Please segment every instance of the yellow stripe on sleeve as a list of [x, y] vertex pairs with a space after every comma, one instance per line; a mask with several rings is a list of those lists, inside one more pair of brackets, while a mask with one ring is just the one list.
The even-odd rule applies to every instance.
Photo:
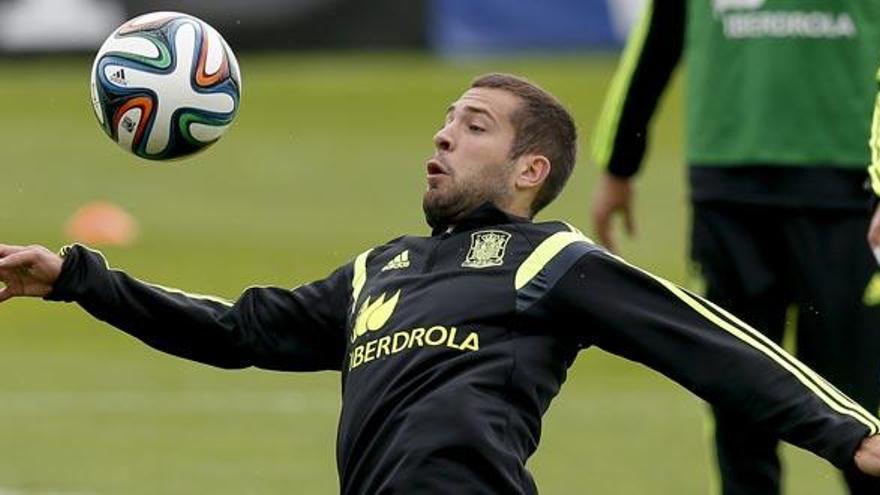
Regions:
[[[856, 414], [861, 415], [865, 421], [861, 421], [869, 427], [874, 435], [880, 432], [880, 421], [860, 405], [854, 401], [816, 372], [800, 361], [791, 356], [791, 363], [806, 376], [810, 378], [831, 397], [837, 400], [843, 405], [853, 410], [850, 415], [856, 418]], [[700, 300], [731, 321], [771, 350], [779, 354], [787, 354], [785, 350], [780, 347], [762, 333], [712, 302], [701, 298]]]
[[629, 37], [621, 57], [621, 61], [612, 79], [592, 140], [592, 157], [599, 168], [604, 169], [608, 167], [617, 133], [618, 124], [620, 120], [627, 91], [631, 84], [637, 63], [641, 57], [653, 15], [654, 0], [648, 0], [640, 20]]
[[526, 259], [520, 266], [517, 271], [515, 277], [515, 289], [519, 290], [526, 286], [547, 264], [555, 256], [566, 247], [575, 242], [583, 242], [587, 240], [583, 235], [575, 232], [559, 232], [550, 236], [541, 243]]
[[582, 231], [573, 225], [567, 222], [562, 221], [562, 223], [566, 225], [570, 231], [579, 235], [583, 237], [583, 241], [584, 240], [592, 244], [596, 244], [594, 242], [583, 234]]
[[880, 196], [880, 94], [876, 97], [871, 130], [871, 135], [869, 141], [869, 145], [871, 152], [871, 164], [868, 169], [872, 189], [875, 195]]
[[172, 294], [182, 295], [193, 299], [210, 301], [221, 304], [228, 307], [232, 307], [234, 304], [230, 301], [220, 297], [188, 292], [178, 289], [147, 282], [137, 279], [146, 285], [159, 289]]
[[[872, 435], [880, 433], [880, 421], [812, 370], [795, 358], [790, 356], [781, 348], [761, 333], [710, 301], [692, 295], [670, 282], [628, 263], [620, 258], [615, 258], [652, 278], [699, 314], [717, 326], [768, 357], [790, 373], [829, 407], [839, 413], [853, 418], [867, 427]], [[717, 314], [708, 309], [706, 305], [714, 309]]]

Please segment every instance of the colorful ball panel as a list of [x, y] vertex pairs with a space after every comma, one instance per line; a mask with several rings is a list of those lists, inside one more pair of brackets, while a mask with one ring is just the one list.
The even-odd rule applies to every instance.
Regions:
[[240, 101], [241, 79], [237, 60], [226, 42], [216, 30], [197, 18], [176, 12], [158, 12], [140, 16], [127, 22], [111, 34], [99, 50], [92, 68], [91, 85], [92, 101], [97, 118], [107, 135], [125, 149], [143, 158], [158, 160], [181, 158], [201, 150], [218, 140], [227, 130], [237, 113]]

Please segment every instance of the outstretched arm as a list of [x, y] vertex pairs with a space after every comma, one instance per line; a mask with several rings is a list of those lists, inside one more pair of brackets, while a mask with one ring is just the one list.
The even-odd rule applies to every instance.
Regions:
[[533, 310], [557, 321], [556, 327], [569, 329], [569, 335], [584, 347], [592, 345], [645, 365], [667, 376], [710, 403], [739, 413], [785, 440], [820, 455], [842, 469], [861, 469], [868, 473], [880, 473], [880, 446], [877, 439], [863, 440], [880, 432], [880, 421], [803, 364], [754, 329], [716, 305], [669, 282], [631, 265], [592, 244], [571, 239], [535, 277], [534, 287], [530, 289], [530, 282], [523, 285], [522, 294], [526, 297], [544, 287], [553, 286]]
[[659, 100], [683, 52], [686, 22], [686, 0], [648, 0], [642, 19], [632, 30], [611, 83], [593, 135], [590, 157], [605, 174], [595, 186], [592, 204], [592, 216], [594, 228], [600, 242], [614, 251], [616, 247], [611, 222], [617, 214], [622, 215], [626, 231], [630, 236], [635, 234], [635, 222], [632, 215], [633, 191], [631, 179], [639, 169], [648, 143], [648, 127]]
[[78, 245], [65, 249], [62, 258], [37, 245], [26, 248], [7, 246], [0, 264], [0, 280], [7, 285], [1, 294], [6, 298], [22, 295], [43, 297], [49, 300], [76, 302], [94, 316], [136, 337], [156, 349], [188, 359], [224, 368], [241, 368], [249, 366], [292, 371], [341, 369], [344, 350], [344, 334], [350, 297], [351, 270], [348, 264], [325, 279], [290, 290], [276, 287], [253, 287], [248, 289], [233, 303], [217, 298], [192, 294], [140, 281], [123, 272], [111, 269], [101, 254]]

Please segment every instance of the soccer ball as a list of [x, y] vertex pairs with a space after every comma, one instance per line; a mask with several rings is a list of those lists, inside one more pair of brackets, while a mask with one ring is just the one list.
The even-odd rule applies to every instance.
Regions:
[[122, 147], [142, 158], [157, 160], [180, 158], [202, 150], [219, 139], [226, 131], [237, 114], [240, 98], [241, 78], [237, 61], [229, 46], [217, 31], [204, 22], [192, 16], [174, 12], [157, 12], [140, 16], [128, 21], [111, 34], [101, 47], [95, 59], [91, 74], [91, 98], [98, 121], [108, 136]]

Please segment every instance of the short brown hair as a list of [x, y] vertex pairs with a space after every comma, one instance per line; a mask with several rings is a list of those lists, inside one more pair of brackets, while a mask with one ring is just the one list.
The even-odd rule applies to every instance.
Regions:
[[523, 78], [504, 73], [490, 73], [478, 77], [471, 83], [471, 88], [488, 88], [505, 90], [520, 98], [523, 103], [514, 113], [511, 118], [515, 129], [515, 137], [511, 152], [511, 158], [515, 159], [527, 153], [540, 153], [550, 160], [551, 168], [549, 174], [534, 200], [531, 210], [533, 215], [551, 203], [560, 193], [571, 175], [576, 159], [576, 129], [573, 118], [560, 102], [548, 92]]

